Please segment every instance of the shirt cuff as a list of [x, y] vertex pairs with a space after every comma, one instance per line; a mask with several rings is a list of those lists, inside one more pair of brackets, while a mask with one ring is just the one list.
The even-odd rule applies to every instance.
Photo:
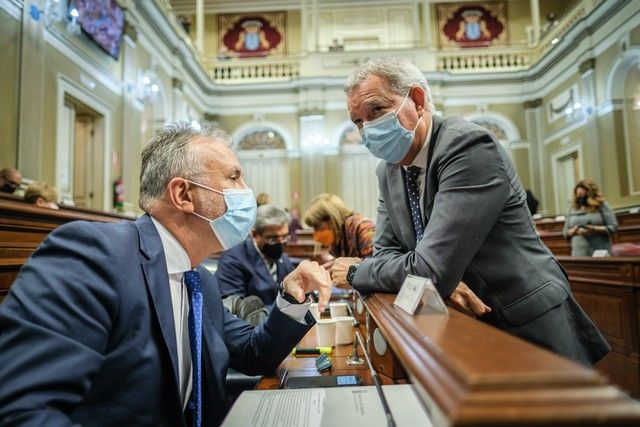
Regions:
[[282, 298], [278, 292], [276, 299], [276, 304], [278, 308], [281, 312], [289, 317], [294, 320], [300, 323], [305, 325], [307, 324], [304, 319], [309, 309], [311, 302], [309, 298], [305, 303], [299, 304], [294, 304], [290, 303]]

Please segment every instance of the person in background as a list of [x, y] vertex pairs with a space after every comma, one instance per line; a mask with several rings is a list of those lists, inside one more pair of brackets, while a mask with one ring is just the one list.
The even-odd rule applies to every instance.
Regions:
[[371, 256], [373, 251], [373, 239], [375, 232], [375, 224], [370, 220], [348, 208], [342, 199], [336, 195], [326, 193], [317, 196], [312, 200], [305, 214], [304, 222], [314, 228], [313, 238], [324, 246], [328, 247], [331, 254], [335, 257], [354, 257], [362, 259]]
[[22, 182], [22, 174], [15, 168], [11, 167], [7, 167], [0, 171], [0, 192], [12, 194], [19, 188]]
[[230, 136], [220, 129], [194, 128], [188, 121], [164, 126], [145, 147], [142, 153], [139, 206], [147, 213], [135, 221], [108, 223], [74, 221], [60, 226], [50, 233], [20, 270], [0, 308], [0, 426], [38, 426], [105, 425], [116, 426], [218, 426], [227, 411], [225, 382], [228, 366], [248, 375], [273, 374], [280, 363], [314, 324], [306, 294], [318, 289], [320, 312], [327, 306], [332, 287], [328, 272], [313, 262], [306, 261], [283, 280], [280, 294], [265, 323], [255, 328], [225, 310], [215, 279], [201, 263], [207, 258], [245, 240], [255, 219], [255, 197], [244, 181], [241, 166], [229, 146]]
[[37, 206], [56, 210], [60, 208], [57, 204], [58, 195], [55, 188], [42, 181], [33, 181], [28, 187], [24, 195], [24, 201]]
[[405, 58], [380, 57], [359, 65], [347, 80], [344, 89], [351, 119], [361, 132], [364, 144], [371, 153], [382, 160], [376, 170], [380, 193], [373, 255], [359, 262], [349, 258], [337, 258], [331, 268], [332, 278], [338, 286], [348, 284], [361, 293], [380, 292], [398, 292], [409, 274], [431, 279], [442, 297], [459, 310], [472, 313], [495, 327], [587, 365], [593, 364], [610, 351], [610, 346], [574, 299], [565, 273], [536, 233], [526, 202], [526, 196], [509, 155], [492, 133], [480, 126], [458, 117], [444, 118], [436, 114], [430, 89], [422, 71]]
[[258, 207], [255, 222], [250, 237], [240, 244], [223, 253], [219, 260], [216, 276], [222, 296], [238, 295], [244, 297], [256, 295], [262, 300], [265, 306], [272, 306], [276, 299], [281, 281], [295, 268], [283, 248], [290, 239], [289, 232], [288, 217], [285, 211], [277, 206], [267, 204]]
[[536, 214], [539, 203], [539, 202], [535, 197], [531, 191], [531, 190], [527, 189], [526, 192], [526, 202], [530, 212], [532, 216]]
[[610, 207], [605, 201], [601, 192], [595, 183], [589, 179], [584, 179], [574, 187], [572, 207], [565, 221], [563, 235], [571, 241], [571, 256], [592, 256], [595, 250], [605, 250], [611, 253], [612, 237], [618, 226], [616, 216]]
[[262, 192], [264, 193], [259, 193], [256, 198], [256, 203], [258, 207], [262, 205], [270, 204], [271, 200], [270, 196], [266, 193]]

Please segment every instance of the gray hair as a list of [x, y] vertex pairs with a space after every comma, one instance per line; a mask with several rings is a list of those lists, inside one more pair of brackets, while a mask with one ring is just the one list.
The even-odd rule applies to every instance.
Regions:
[[205, 171], [198, 153], [189, 142], [200, 137], [213, 138], [229, 146], [232, 138], [222, 129], [205, 127], [198, 128], [187, 122], [175, 122], [163, 126], [143, 149], [142, 154], [142, 163], [140, 177], [140, 187], [139, 206], [148, 213], [157, 200], [163, 197], [168, 182], [175, 177], [180, 177], [198, 182], [205, 178]]
[[266, 204], [258, 207], [257, 210], [254, 228], [257, 234], [261, 234], [265, 231], [267, 227], [280, 226], [288, 223], [289, 218], [286, 212], [281, 208], [271, 204]]
[[395, 57], [382, 57], [369, 60], [355, 69], [348, 78], [343, 89], [345, 93], [349, 93], [371, 75], [375, 75], [382, 78], [387, 81], [392, 92], [404, 97], [412, 87], [419, 86], [423, 88], [425, 92], [425, 103], [424, 108], [431, 112], [435, 111], [434, 110], [431, 92], [424, 75], [418, 68], [409, 61], [403, 58]]

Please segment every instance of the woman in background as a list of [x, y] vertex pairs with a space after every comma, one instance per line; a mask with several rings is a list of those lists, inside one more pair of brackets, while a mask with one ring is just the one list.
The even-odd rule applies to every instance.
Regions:
[[616, 231], [618, 226], [615, 214], [605, 201], [601, 192], [593, 181], [589, 179], [584, 179], [578, 183], [574, 189], [572, 207], [565, 221], [563, 235], [571, 241], [572, 256], [592, 256], [595, 250], [605, 250], [611, 253], [611, 237]]
[[25, 202], [41, 207], [52, 209], [59, 209], [57, 202], [57, 197], [58, 197], [56, 189], [45, 182], [41, 181], [35, 181], [30, 184], [25, 192], [24, 197]]
[[355, 212], [347, 207], [341, 198], [333, 194], [324, 193], [314, 198], [305, 214], [304, 222], [314, 228], [313, 239], [328, 247], [331, 254], [335, 257], [352, 257], [363, 258], [371, 256], [373, 251], [373, 239], [375, 231], [375, 225], [372, 221]]

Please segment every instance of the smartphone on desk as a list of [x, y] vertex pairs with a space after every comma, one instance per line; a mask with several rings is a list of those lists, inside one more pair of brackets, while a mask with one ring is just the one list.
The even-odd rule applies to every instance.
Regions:
[[326, 375], [324, 376], [295, 376], [289, 377], [285, 380], [283, 388], [288, 389], [310, 388], [325, 387], [352, 386], [358, 386], [363, 384], [361, 377], [357, 375]]

